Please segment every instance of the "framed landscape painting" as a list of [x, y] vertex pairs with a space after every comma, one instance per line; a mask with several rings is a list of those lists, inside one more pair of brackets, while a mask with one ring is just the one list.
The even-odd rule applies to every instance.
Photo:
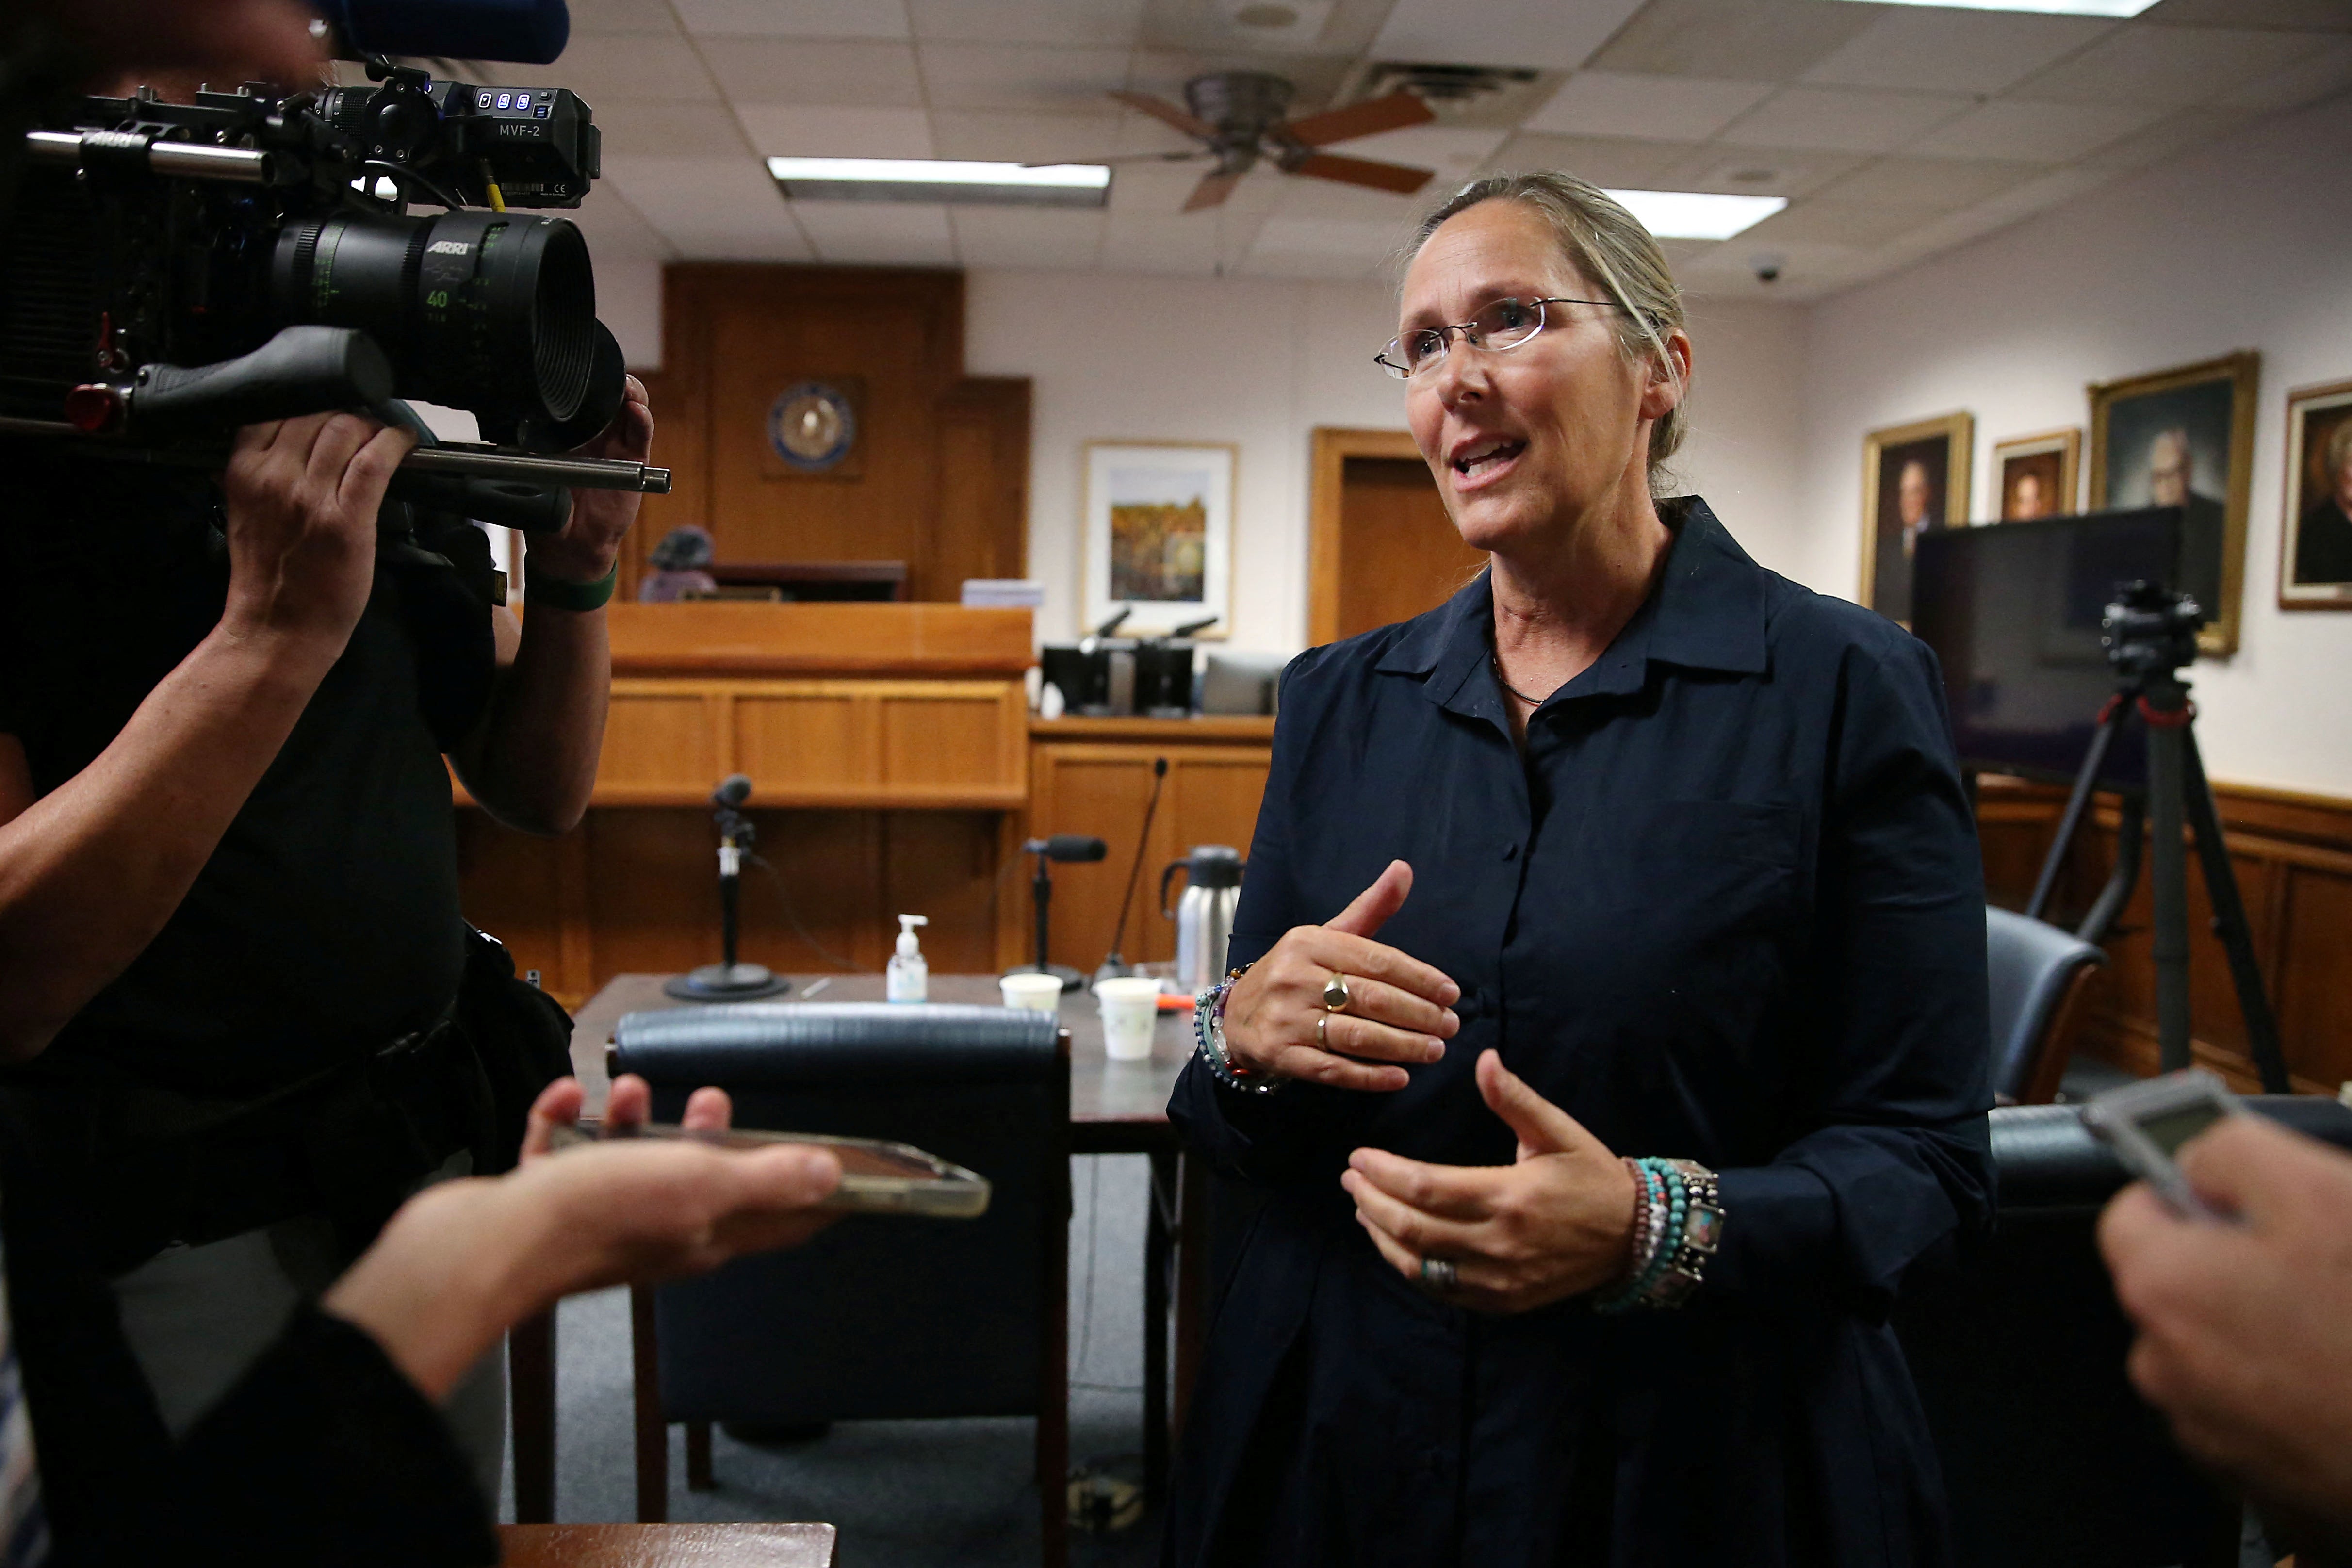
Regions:
[[1090, 441], [1086, 447], [1085, 512], [1083, 529], [1083, 629], [1091, 630], [1122, 610], [1129, 612], [1119, 636], [1155, 636], [1214, 616], [1216, 624], [1192, 635], [1223, 638], [1229, 631], [1234, 492], [1237, 449], [1234, 445]]
[[2090, 510], [2179, 505], [2183, 510], [2181, 581], [2169, 586], [2194, 595], [2210, 617], [2200, 634], [2200, 650], [2211, 656], [2233, 653], [2238, 644], [2260, 355], [2252, 352], [2091, 386]]
[[1967, 412], [1955, 414], [1868, 432], [1864, 437], [1864, 502], [1860, 584], [1862, 603], [1906, 626], [1911, 618], [1913, 558], [1920, 533], [1949, 526], [1968, 526], [1974, 421]]
[[2296, 390], [2288, 395], [2284, 527], [2282, 540], [2279, 604], [2283, 609], [2352, 609], [2352, 380]]

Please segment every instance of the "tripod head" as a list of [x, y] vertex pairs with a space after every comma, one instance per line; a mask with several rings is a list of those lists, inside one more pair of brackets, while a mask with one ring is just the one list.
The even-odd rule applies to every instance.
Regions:
[[2192, 595], [2167, 591], [2158, 584], [2139, 580], [2119, 584], [2116, 598], [2106, 606], [2102, 616], [2102, 643], [2111, 667], [2135, 689], [2158, 678], [2169, 678], [2198, 657], [2197, 632], [2208, 616]]

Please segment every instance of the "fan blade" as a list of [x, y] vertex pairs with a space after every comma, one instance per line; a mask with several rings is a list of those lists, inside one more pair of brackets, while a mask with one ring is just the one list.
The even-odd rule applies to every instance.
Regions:
[[1200, 120], [1172, 103], [1146, 94], [1123, 90], [1112, 90], [1107, 94], [1115, 100], [1150, 115], [1188, 135], [1203, 140], [1212, 140], [1216, 134], [1215, 128]]
[[1067, 166], [1073, 164], [1092, 164], [1113, 165], [1134, 163], [1174, 163], [1197, 161], [1213, 156], [1208, 149], [1192, 152], [1141, 153], [1055, 160], [1048, 163], [1028, 162], [1018, 165], [1025, 169]]
[[1406, 195], [1416, 193], [1433, 177], [1435, 171], [1325, 153], [1314, 153], [1297, 162], [1285, 165], [1285, 172]]
[[1212, 171], [1197, 184], [1181, 210], [1187, 213], [1220, 205], [1226, 201], [1242, 179], [1242, 174]]
[[1400, 89], [1386, 96], [1311, 116], [1273, 128], [1273, 132], [1311, 148], [1431, 121], [1437, 117], [1425, 101], [1409, 90]]

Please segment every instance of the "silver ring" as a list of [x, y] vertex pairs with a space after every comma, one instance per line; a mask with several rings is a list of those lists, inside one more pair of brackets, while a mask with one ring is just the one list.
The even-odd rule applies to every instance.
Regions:
[[1438, 1292], [1450, 1292], [1459, 1286], [1458, 1268], [1453, 1260], [1425, 1256], [1421, 1262], [1420, 1277], [1423, 1283]]
[[1328, 1012], [1318, 1016], [1316, 1028], [1318, 1048], [1328, 1051], [1327, 1029], [1330, 1016]]

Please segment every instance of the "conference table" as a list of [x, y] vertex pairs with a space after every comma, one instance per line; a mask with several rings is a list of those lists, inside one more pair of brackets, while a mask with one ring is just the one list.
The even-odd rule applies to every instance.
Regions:
[[[1115, 1062], [1106, 1054], [1097, 1005], [1087, 992], [1065, 992], [1058, 1012], [1071, 1040], [1071, 1145], [1074, 1154], [1140, 1153], [1150, 1161], [1144, 1268], [1144, 1461], [1147, 1489], [1156, 1500], [1164, 1486], [1171, 1433], [1181, 1425], [1204, 1338], [1208, 1241], [1206, 1166], [1187, 1154], [1166, 1114], [1167, 1100], [1192, 1048], [1192, 1011], [1160, 1013], [1150, 1059]], [[509, 1344], [511, 1393], [514, 1405], [516, 1518], [525, 1523], [551, 1521], [553, 1510], [554, 1331], [551, 1312], [516, 1331]], [[600, 1112], [609, 1089], [608, 1056], [614, 1029], [625, 1015], [687, 1005], [662, 992], [668, 973], [623, 973], [607, 982], [574, 1016], [571, 1056], [592, 1114]], [[881, 974], [792, 974], [793, 987], [778, 1003], [883, 1002], [886, 985]], [[931, 974], [928, 997], [933, 1003], [1001, 1005], [996, 974]], [[1171, 1381], [1168, 1327], [1171, 1296], [1175, 1321]]]

